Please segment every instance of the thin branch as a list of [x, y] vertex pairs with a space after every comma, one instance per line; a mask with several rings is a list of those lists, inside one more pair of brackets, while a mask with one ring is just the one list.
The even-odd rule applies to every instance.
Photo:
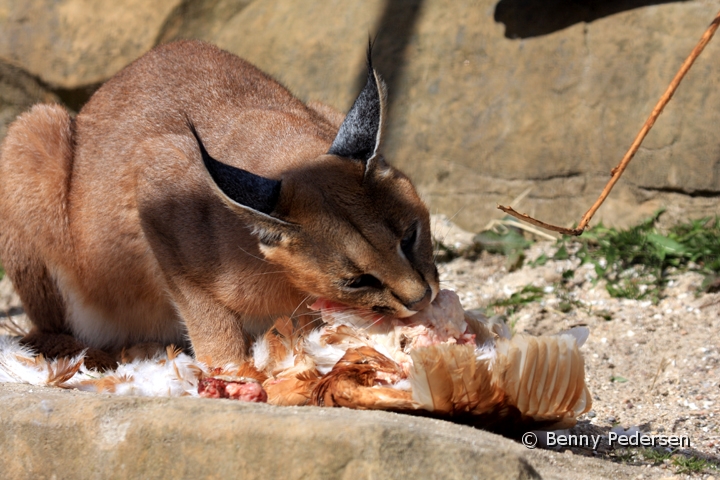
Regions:
[[531, 226], [520, 223], [512, 220], [497, 219], [492, 222], [492, 225], [500, 225], [506, 227], [518, 228], [526, 231], [537, 236], [543, 237], [548, 240], [556, 240], [557, 238], [553, 236], [535, 228]]
[[546, 223], [529, 216], [529, 215], [520, 213], [516, 211], [511, 207], [509, 207], [498, 205], [497, 208], [510, 215], [521, 220], [544, 229], [568, 235], [573, 235], [577, 236], [581, 234], [583, 230], [574, 229], [570, 229]]
[[635, 154], [657, 119], [674, 94], [680, 83], [697, 58], [714, 35], [720, 24], [720, 11], [716, 16], [682, 66], [658, 102], [633, 142], [631, 146], [619, 164], [611, 170], [611, 178], [597, 200], [582, 218], [577, 228], [571, 229], [549, 224], [517, 212], [512, 208], [499, 205], [497, 208], [514, 217], [545, 229], [569, 235], [577, 236], [581, 235], [596, 212], [605, 200]]

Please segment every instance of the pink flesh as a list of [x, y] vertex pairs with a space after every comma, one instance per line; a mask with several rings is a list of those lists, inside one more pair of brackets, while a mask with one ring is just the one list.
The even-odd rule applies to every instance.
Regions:
[[198, 386], [198, 390], [199, 396], [206, 398], [222, 398], [233, 399], [242, 401], [263, 403], [267, 401], [267, 395], [262, 386], [257, 383], [251, 382], [237, 382], [229, 381], [217, 378], [209, 377], [201, 380]]
[[310, 309], [319, 311], [326, 310], [335, 310], [339, 311], [346, 310], [350, 309], [351, 307], [340, 303], [334, 302], [328, 299], [322, 298], [318, 298], [313, 304], [309, 306]]
[[[384, 320], [390, 325], [395, 325], [407, 330], [412, 338], [411, 348], [435, 345], [446, 343], [475, 344], [475, 335], [468, 332], [464, 319], [464, 311], [456, 294], [448, 290], [441, 290], [431, 305], [411, 317], [402, 318], [384, 317], [379, 315], [371, 320], [373, 322]], [[349, 306], [323, 298], [319, 298], [308, 308], [321, 311], [324, 319], [332, 319], [333, 313], [358, 311]], [[463, 330], [459, 330], [460, 325], [465, 326]]]
[[262, 386], [256, 383], [244, 383], [229, 382], [225, 390], [228, 395], [228, 398], [235, 399], [242, 401], [261, 403], [267, 402], [267, 395]]

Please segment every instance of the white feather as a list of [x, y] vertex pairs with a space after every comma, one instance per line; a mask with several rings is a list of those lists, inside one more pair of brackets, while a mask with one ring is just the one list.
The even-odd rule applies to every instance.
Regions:
[[83, 369], [67, 384], [80, 390], [99, 392], [104, 384], [113, 383], [115, 390], [111, 392], [120, 395], [153, 396], [181, 396], [190, 395], [197, 396], [197, 389], [200, 373], [207, 369], [202, 363], [183, 353], [172, 359], [168, 359], [167, 354], [163, 353], [150, 359], [138, 360], [125, 364], [120, 364], [115, 371], [103, 374]]
[[278, 364], [278, 368], [282, 370], [286, 370], [291, 368], [295, 365], [295, 361], [297, 356], [291, 352], [288, 352], [284, 359], [281, 360]]
[[558, 334], [559, 336], [568, 335], [574, 337], [578, 347], [582, 347], [587, 340], [589, 336], [590, 332], [589, 328], [584, 326], [577, 326], [579, 327], [574, 327], [566, 331], [561, 332]]
[[324, 328], [313, 330], [306, 338], [303, 346], [304, 352], [313, 359], [319, 372], [324, 375], [330, 372], [334, 366], [345, 354], [350, 345], [346, 344], [329, 345], [322, 341], [322, 337], [325, 332]]
[[490, 369], [497, 356], [497, 352], [494, 341], [488, 341], [482, 345], [476, 346], [475, 351], [475, 355], [476, 361], [489, 361]]
[[47, 384], [47, 370], [34, 367], [28, 363], [22, 361], [21, 359], [31, 361], [35, 355], [33, 351], [27, 347], [21, 346], [18, 338], [7, 336], [0, 336], [0, 382], [11, 383], [24, 383], [41, 386]]
[[412, 385], [410, 380], [406, 378], [407, 379], [402, 379], [395, 383], [391, 385], [390, 386], [390, 387], [398, 390], [407, 391], [411, 391], [412, 389]]
[[252, 348], [253, 361], [256, 369], [263, 372], [268, 365], [270, 361], [270, 351], [269, 344], [265, 336], [261, 336], [255, 343]]

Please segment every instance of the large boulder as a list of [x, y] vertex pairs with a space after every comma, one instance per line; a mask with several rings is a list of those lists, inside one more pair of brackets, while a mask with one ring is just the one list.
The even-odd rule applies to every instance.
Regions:
[[564, 454], [526, 449], [519, 444], [493, 434], [443, 421], [379, 411], [360, 411], [341, 408], [281, 407], [216, 399], [119, 397], [31, 386], [0, 383], [0, 470], [4, 478], [23, 479], [53, 478], [68, 479], [101, 478], [113, 479], [198, 478], [277, 478], [300, 479], [425, 478], [544, 479], [580, 478], [591, 480], [609, 478], [630, 478], [649, 470]]
[[[320, 5], [282, 0], [257, 1], [236, 15], [212, 38], [216, 43], [253, 61], [306, 99], [322, 100], [343, 111], [349, 107], [362, 76], [367, 31], [380, 31], [374, 58], [381, 73], [390, 78], [391, 113], [384, 150], [391, 161], [412, 176], [434, 209], [454, 216], [465, 228], [478, 229], [497, 213], [496, 203], [506, 203], [531, 188], [521, 208], [554, 223], [569, 224], [577, 220], [595, 199], [663, 91], [716, 12], [716, 6], [703, 2], [671, 3], [628, 9], [639, 2], [616, 2], [607, 14], [589, 22], [564, 19], [556, 27], [552, 17], [561, 13], [558, 5], [539, 10], [531, 1], [525, 12], [522, 2], [514, 2], [508, 12], [508, 0], [466, 0], [385, 2], [374, 0], [359, 2], [326, 2]], [[713, 196], [720, 192], [720, 142], [712, 132], [720, 119], [720, 94], [716, 79], [720, 77], [720, 41], [716, 40], [698, 60], [605, 206], [595, 218], [611, 224], [631, 224], [664, 205], [690, 216], [718, 212]], [[516, 21], [523, 13], [535, 15], [535, 22]]]
[[211, 41], [231, 18], [255, 0], [185, 0], [174, 9], [166, 20], [157, 39], [157, 43], [164, 43], [180, 39], [198, 39]]
[[302, 99], [321, 101], [344, 112], [349, 109], [361, 86], [357, 85], [358, 76], [364, 71], [369, 32], [374, 31], [376, 22], [382, 15], [385, 0], [372, 0], [341, 2], [296, 2], [284, 0], [267, 0], [254, 2], [226, 22], [224, 26], [211, 38], [212, 42], [248, 60], [287, 86]]
[[[12, 2], [0, 0], [0, 57], [14, 62], [52, 87], [75, 109], [86, 99], [83, 88], [97, 84], [158, 43], [180, 38], [202, 38], [243, 56], [281, 81], [304, 100], [318, 100], [346, 112], [363, 82], [368, 35], [378, 33], [374, 54], [375, 65], [388, 82], [391, 107], [383, 148], [389, 160], [410, 174], [435, 212], [446, 213], [468, 230], [478, 230], [500, 214], [495, 208], [529, 192], [517, 208], [546, 220], [566, 225], [576, 222], [597, 196], [662, 92], [715, 13], [716, 6], [705, 1], [665, 2], [626, 0], [576, 2], [569, 9], [564, 1], [477, 0], [297, 2], [286, 0], [159, 0], [155, 2], [78, 0]], [[713, 131], [720, 117], [718, 88], [720, 39], [708, 46], [657, 123], [635, 159], [595, 219], [616, 225], [634, 223], [666, 205], [672, 218], [720, 213], [716, 199], [720, 191], [720, 143]]]
[[167, 19], [181, 6], [182, 0], [127, 0], [120, 2], [110, 2], [102, 0], [34, 0], [24, 1], [2, 0], [0, 4], [0, 57], [15, 63], [52, 86], [67, 89], [72, 89], [102, 82], [154, 46], [162, 32]]

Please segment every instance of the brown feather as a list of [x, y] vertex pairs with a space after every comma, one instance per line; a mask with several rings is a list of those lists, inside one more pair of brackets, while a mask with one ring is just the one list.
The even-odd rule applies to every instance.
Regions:
[[83, 364], [83, 360], [81, 356], [74, 358], [59, 358], [52, 362], [47, 364], [48, 375], [47, 384], [53, 386], [61, 386], [75, 375]]
[[319, 381], [312, 395], [313, 404], [320, 406], [344, 406], [353, 408], [372, 409], [391, 408], [400, 409], [404, 406], [412, 403], [410, 393], [382, 386], [392, 381], [396, 381], [403, 378], [403, 372], [398, 364], [371, 348], [363, 346], [349, 349], [332, 370]]
[[278, 378], [269, 379], [263, 383], [263, 387], [268, 395], [268, 403], [275, 405], [292, 406], [300, 406], [309, 404], [314, 388], [321, 376], [316, 372], [307, 371], [295, 376], [286, 376]]

